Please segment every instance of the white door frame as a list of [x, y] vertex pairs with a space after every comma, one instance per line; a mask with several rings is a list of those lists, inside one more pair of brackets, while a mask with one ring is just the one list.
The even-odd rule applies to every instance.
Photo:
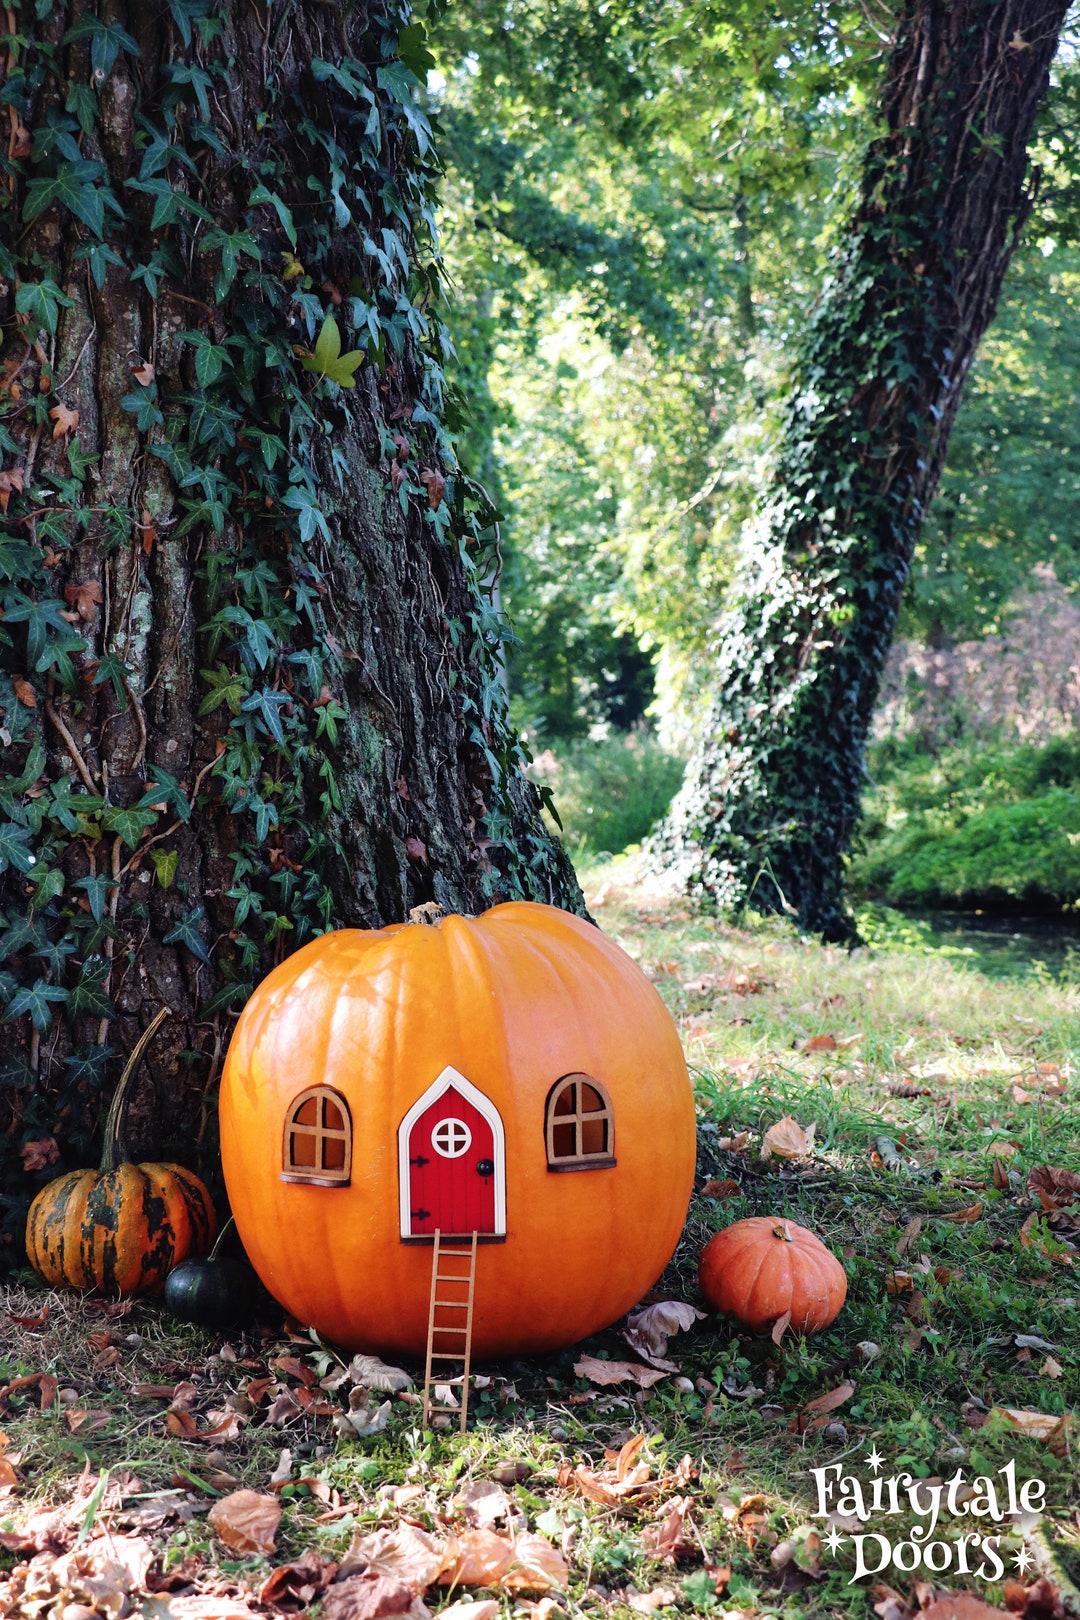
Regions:
[[399, 1217], [401, 1238], [411, 1238], [415, 1235], [411, 1232], [410, 1139], [412, 1128], [423, 1113], [449, 1089], [454, 1088], [476, 1108], [489, 1124], [493, 1132], [494, 1185], [494, 1236], [506, 1236], [505, 1135], [500, 1114], [491, 1100], [457, 1070], [448, 1065], [417, 1100], [402, 1119], [398, 1132], [399, 1182]]

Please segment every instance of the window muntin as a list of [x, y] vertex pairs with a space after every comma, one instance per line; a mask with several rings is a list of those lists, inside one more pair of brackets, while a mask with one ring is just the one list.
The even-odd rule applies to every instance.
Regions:
[[608, 1167], [615, 1165], [613, 1115], [609, 1096], [601, 1084], [592, 1077], [580, 1072], [561, 1077], [549, 1094], [546, 1111], [545, 1130], [548, 1170], [561, 1171]]
[[331, 1187], [347, 1185], [350, 1181], [352, 1138], [351, 1120], [347, 1103], [340, 1094], [328, 1087], [318, 1086], [307, 1090], [294, 1100], [287, 1113], [284, 1131], [282, 1181]]

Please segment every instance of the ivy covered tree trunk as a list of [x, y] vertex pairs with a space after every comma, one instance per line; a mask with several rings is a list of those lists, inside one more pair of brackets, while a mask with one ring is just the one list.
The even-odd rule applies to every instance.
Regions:
[[840, 940], [851, 933], [843, 902], [843, 860], [858, 814], [866, 736], [916, 540], [938, 480], [969, 366], [992, 316], [1004, 274], [1033, 198], [1026, 185], [1028, 141], [1068, 5], [1062, 0], [905, 0], [884, 89], [881, 130], [864, 159], [861, 200], [799, 350], [771, 486], [751, 527], [716, 645], [716, 702], [698, 755], [654, 848], [693, 891], [727, 907], [796, 912], [805, 928]]
[[397, 921], [425, 900], [466, 912], [519, 896], [582, 908], [572, 869], [545, 831], [507, 717], [499, 672], [500, 625], [483, 586], [494, 574], [480, 539], [490, 515], [445, 440], [439, 274], [431, 236], [435, 153], [414, 93], [428, 58], [401, 0], [325, 5], [316, 0], [167, 0], [22, 0], [4, 14], [4, 183], [0, 190], [0, 611], [0, 1197], [0, 1230], [14, 1258], [21, 1211], [36, 1182], [87, 1159], [101, 1096], [155, 1008], [174, 1011], [151, 1057], [157, 1105], [144, 1108], [143, 1148], [161, 1152], [203, 1134], [232, 1015], [272, 963], [321, 929]]

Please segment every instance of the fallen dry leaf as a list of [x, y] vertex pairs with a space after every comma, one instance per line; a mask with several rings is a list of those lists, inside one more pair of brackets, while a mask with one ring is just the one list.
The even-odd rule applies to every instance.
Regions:
[[704, 1313], [686, 1302], [670, 1300], [660, 1302], [631, 1313], [623, 1336], [633, 1349], [647, 1359], [664, 1357], [669, 1337], [692, 1326], [695, 1321], [703, 1319]]
[[953, 1224], [970, 1224], [980, 1219], [984, 1211], [984, 1203], [980, 1202], [959, 1211], [946, 1214], [941, 1214], [938, 1218]]
[[72, 582], [64, 587], [64, 596], [69, 605], [74, 608], [79, 618], [86, 622], [93, 620], [96, 614], [96, 610], [103, 600], [102, 586], [95, 579], [81, 582]]
[[786, 1116], [766, 1130], [762, 1140], [761, 1157], [765, 1160], [774, 1154], [786, 1158], [805, 1157], [813, 1152], [815, 1125], [810, 1125], [804, 1130], [791, 1116]]
[[1008, 1423], [1030, 1437], [1043, 1441], [1054, 1456], [1066, 1456], [1073, 1425], [1072, 1415], [1045, 1414], [1028, 1410], [994, 1406], [990, 1412], [990, 1417], [1004, 1418]]
[[437, 1537], [404, 1521], [392, 1529], [355, 1533], [341, 1565], [342, 1576], [360, 1573], [389, 1577], [406, 1584], [416, 1593], [420, 1593], [440, 1577], [446, 1567], [450, 1556], [446, 1543]]
[[807, 1403], [804, 1409], [806, 1413], [823, 1414], [831, 1412], [847, 1401], [855, 1392], [855, 1387], [851, 1382], [846, 1382]]
[[218, 1536], [232, 1549], [245, 1553], [273, 1553], [275, 1545], [275, 1538], [282, 1512], [281, 1502], [275, 1496], [244, 1489], [232, 1493], [215, 1502], [208, 1513], [208, 1519]]
[[72, 432], [77, 428], [79, 420], [79, 410], [70, 408], [61, 402], [49, 411], [48, 415], [54, 421], [53, 438], [55, 440]]
[[722, 1180], [710, 1179], [703, 1184], [702, 1191], [703, 1196], [724, 1201], [723, 1200], [740, 1195], [742, 1190], [740, 1183], [729, 1178]]
[[467, 1601], [458, 1601], [439, 1611], [438, 1620], [496, 1620], [501, 1612], [502, 1605], [498, 1600], [488, 1599], [473, 1602]]
[[625, 1382], [634, 1382], [644, 1389], [650, 1388], [666, 1376], [665, 1372], [645, 1367], [639, 1364], [622, 1361], [605, 1361], [592, 1356], [584, 1356], [574, 1364], [574, 1374], [602, 1387]]
[[37, 708], [37, 695], [32, 683], [20, 676], [13, 676], [12, 685], [18, 700], [23, 706], [33, 709]]
[[1048, 1355], [1041, 1367], [1040, 1371], [1042, 1375], [1054, 1379], [1059, 1379], [1063, 1374], [1063, 1367], [1053, 1357]]
[[502, 1583], [507, 1590], [515, 1593], [526, 1592], [545, 1592], [554, 1587], [565, 1588], [569, 1580], [568, 1566], [560, 1551], [542, 1536], [525, 1531], [514, 1539], [512, 1551], [512, 1564]]
[[837, 1050], [837, 1041], [831, 1033], [822, 1033], [805, 1041], [800, 1049], [805, 1053], [812, 1053]]
[[907, 1249], [917, 1238], [920, 1234], [922, 1229], [922, 1219], [917, 1216], [909, 1220], [905, 1227], [897, 1244], [896, 1254], [899, 1259]]
[[309, 1548], [294, 1562], [274, 1569], [258, 1591], [259, 1603], [286, 1613], [296, 1612], [308, 1606], [320, 1592], [324, 1590], [337, 1572], [337, 1565], [313, 1548]]
[[792, 1313], [789, 1309], [776, 1318], [771, 1331], [771, 1337], [774, 1344], [779, 1345], [791, 1322]]
[[927, 1607], [919, 1611], [917, 1620], [1014, 1620], [1007, 1611], [989, 1606], [974, 1594], [962, 1593], [947, 1593], [937, 1598]]
[[491, 1530], [478, 1528], [467, 1530], [448, 1541], [446, 1564], [439, 1578], [442, 1584], [454, 1586], [463, 1585], [495, 1586], [500, 1584], [510, 1568], [514, 1556], [513, 1543]]
[[1027, 1182], [1028, 1189], [1043, 1199], [1048, 1198], [1052, 1201], [1049, 1206], [1044, 1202], [1044, 1207], [1069, 1204], [1080, 1191], [1080, 1174], [1044, 1164], [1031, 1169]]
[[388, 1577], [356, 1575], [331, 1584], [323, 1594], [323, 1613], [327, 1620], [407, 1620], [428, 1620], [431, 1611], [403, 1582]]

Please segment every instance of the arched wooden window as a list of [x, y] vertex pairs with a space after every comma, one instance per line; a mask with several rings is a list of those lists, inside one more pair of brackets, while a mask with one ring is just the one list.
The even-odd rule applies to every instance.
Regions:
[[328, 1087], [319, 1086], [306, 1089], [291, 1104], [286, 1117], [284, 1131], [282, 1181], [332, 1187], [348, 1185], [350, 1179], [352, 1144], [351, 1120], [347, 1103], [340, 1094]]
[[604, 1087], [592, 1077], [582, 1073], [574, 1073], [561, 1078], [552, 1089], [547, 1099], [545, 1129], [548, 1170], [553, 1171], [572, 1171], [615, 1166], [613, 1117], [610, 1099]]

